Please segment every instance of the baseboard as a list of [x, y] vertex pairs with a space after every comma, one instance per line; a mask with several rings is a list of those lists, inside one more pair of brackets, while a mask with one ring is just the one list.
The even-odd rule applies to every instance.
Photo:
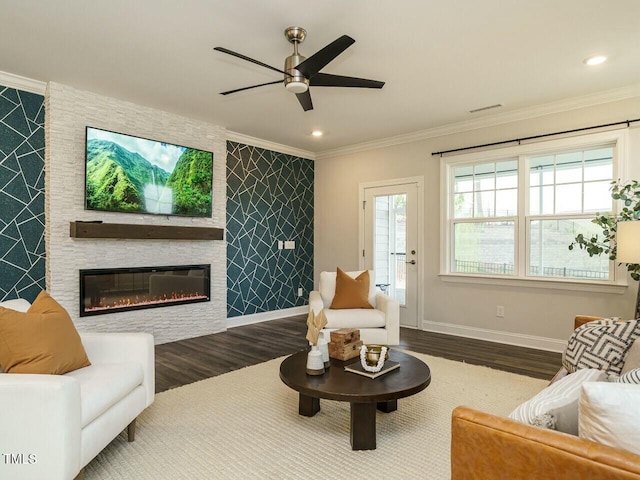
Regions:
[[566, 346], [566, 341], [544, 337], [541, 337], [487, 329], [466, 326], [440, 322], [426, 321], [421, 322], [423, 330], [457, 336], [482, 340], [498, 343], [513, 345], [542, 350], [556, 352], [563, 352]]
[[236, 317], [227, 318], [227, 329], [231, 328], [263, 322], [297, 315], [307, 314], [309, 310], [308, 304], [304, 306], [294, 307], [291, 308], [253, 314]]

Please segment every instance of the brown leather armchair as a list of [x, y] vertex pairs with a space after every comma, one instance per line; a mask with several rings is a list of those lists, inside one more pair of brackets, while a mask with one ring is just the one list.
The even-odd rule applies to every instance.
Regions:
[[[596, 443], [560, 432], [527, 425], [508, 419], [481, 412], [461, 405], [452, 412], [451, 467], [452, 480], [548, 479], [561, 480], [640, 480], [640, 456], [627, 451]], [[580, 315], [575, 318], [575, 327], [600, 318]], [[563, 376], [559, 371], [554, 380]]]
[[531, 426], [464, 407], [457, 407], [452, 415], [451, 466], [451, 480], [514, 480], [519, 479], [588, 480], [640, 480], [640, 456], [623, 450], [599, 444], [564, 433]]

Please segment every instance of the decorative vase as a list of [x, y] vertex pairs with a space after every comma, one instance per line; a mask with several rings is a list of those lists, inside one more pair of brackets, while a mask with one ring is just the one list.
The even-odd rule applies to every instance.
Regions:
[[324, 365], [325, 369], [330, 367], [330, 363], [328, 347], [328, 343], [324, 336], [324, 332], [320, 332], [317, 344], [318, 348], [321, 352]]
[[318, 346], [312, 346], [312, 348], [309, 352], [307, 357], [306, 372], [309, 375], [320, 375], [324, 374], [324, 364], [321, 351], [318, 348]]
[[362, 345], [360, 352], [361, 364], [363, 369], [367, 372], [375, 373], [381, 371], [385, 361], [388, 359], [388, 347], [381, 345]]

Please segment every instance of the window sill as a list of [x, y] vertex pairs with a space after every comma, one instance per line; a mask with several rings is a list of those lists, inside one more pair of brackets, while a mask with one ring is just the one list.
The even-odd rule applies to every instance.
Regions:
[[528, 278], [513, 278], [479, 275], [441, 273], [439, 276], [443, 282], [477, 284], [516, 287], [534, 288], [547, 289], [618, 294], [624, 294], [628, 286], [626, 283], [605, 283], [571, 280], [544, 279]]

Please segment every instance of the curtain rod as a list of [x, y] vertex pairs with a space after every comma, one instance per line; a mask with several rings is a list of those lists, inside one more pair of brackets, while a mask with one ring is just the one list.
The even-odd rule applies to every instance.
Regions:
[[551, 133], [537, 135], [490, 143], [441, 151], [437, 152], [432, 152], [432, 156], [440, 155], [441, 156], [450, 153], [468, 150], [486, 147], [500, 145], [517, 142], [519, 144], [523, 141], [537, 139], [552, 136], [578, 132], [595, 129], [620, 125], [626, 124], [628, 128], [631, 123], [639, 122], [640, 118], [628, 120], [605, 124], [598, 125]]

